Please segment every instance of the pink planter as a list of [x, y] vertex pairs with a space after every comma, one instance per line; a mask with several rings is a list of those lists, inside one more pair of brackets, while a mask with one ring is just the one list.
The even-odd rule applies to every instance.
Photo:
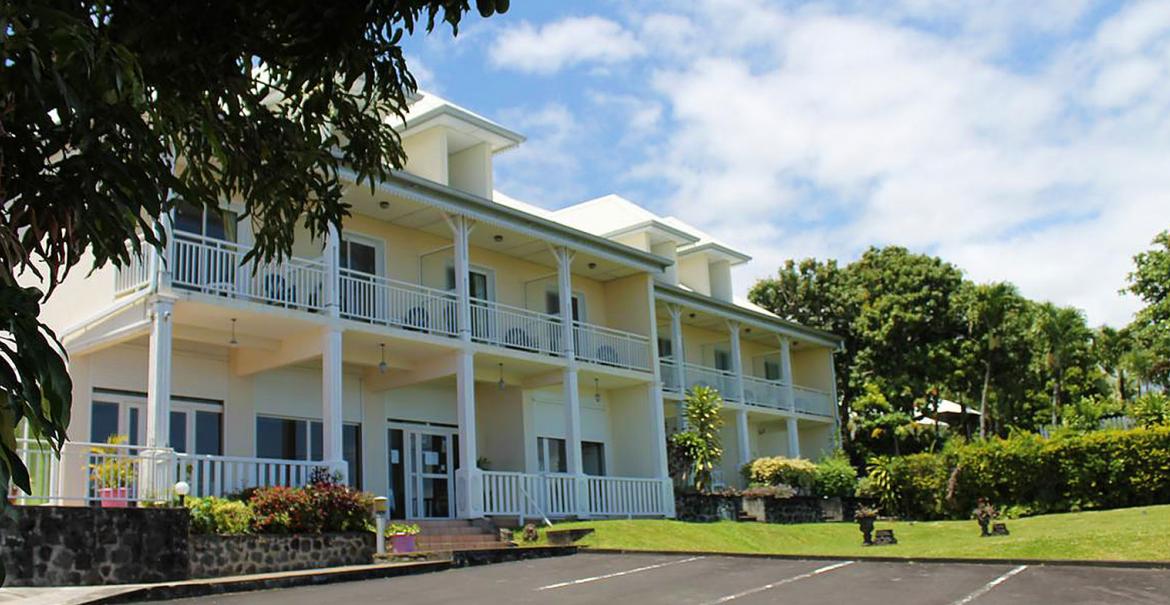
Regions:
[[390, 538], [393, 552], [400, 553], [408, 553], [416, 551], [416, 535], [392, 535]]
[[102, 508], [124, 508], [128, 507], [129, 488], [125, 487], [117, 487], [115, 488], [101, 488], [97, 489]]

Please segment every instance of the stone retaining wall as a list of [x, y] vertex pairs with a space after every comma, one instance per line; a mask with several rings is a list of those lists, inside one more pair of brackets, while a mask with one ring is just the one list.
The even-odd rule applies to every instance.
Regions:
[[742, 509], [741, 497], [736, 496], [675, 491], [676, 518], [683, 521], [702, 522], [713, 522], [723, 520], [735, 520]]
[[225, 536], [219, 535], [190, 535], [190, 578], [199, 578], [285, 571], [372, 563], [375, 547], [375, 537], [372, 532], [358, 533], [296, 534], [283, 535], [271, 534]]
[[184, 509], [63, 507], [55, 506], [15, 506], [12, 519], [0, 516], [0, 556], [8, 575], [5, 586], [68, 586], [156, 582], [187, 579], [189, 564], [188, 537], [189, 519]]
[[823, 498], [807, 496], [796, 496], [788, 498], [746, 498], [725, 494], [712, 494], [689, 492], [675, 492], [676, 517], [682, 521], [711, 522], [722, 520], [734, 520], [742, 513], [760, 522], [793, 524], [827, 521], [851, 521], [860, 500], [853, 498]]

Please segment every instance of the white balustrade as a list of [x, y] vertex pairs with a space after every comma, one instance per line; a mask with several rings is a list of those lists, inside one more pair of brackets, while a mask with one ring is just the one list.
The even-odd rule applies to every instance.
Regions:
[[[669, 480], [636, 478], [584, 476], [578, 477], [561, 473], [530, 474], [517, 472], [482, 471], [483, 499], [484, 514], [491, 516], [505, 516], [561, 518], [586, 514], [596, 516], [661, 516], [669, 514], [667, 498]], [[578, 497], [579, 489], [584, 489], [587, 496], [584, 506]]]
[[481, 299], [471, 298], [471, 317], [472, 339], [478, 342], [519, 350], [552, 355], [560, 355], [561, 323], [557, 316]]
[[574, 321], [575, 352], [578, 358], [585, 361], [636, 370], [650, 371], [651, 367], [650, 343], [648, 337], [641, 335], [578, 321]]
[[791, 406], [786, 401], [786, 385], [782, 382], [763, 379], [755, 377], [744, 376], [744, 393], [745, 403], [769, 408], [790, 410]]
[[275, 459], [210, 455], [176, 454], [175, 459], [175, 478], [189, 483], [191, 496], [211, 496], [222, 497], [248, 488], [281, 486], [286, 487], [301, 487], [308, 483], [315, 470], [323, 467], [325, 463], [317, 461]]
[[685, 363], [684, 370], [687, 391], [697, 386], [706, 386], [717, 390], [725, 400], [735, 400], [736, 386], [735, 373], [690, 363]]
[[673, 360], [663, 358], [659, 361], [661, 383], [664, 391], [675, 393], [680, 392], [680, 385], [678, 380], [677, 367]]
[[663, 480], [657, 479], [611, 477], [595, 477], [591, 476], [586, 478], [589, 512], [593, 516], [657, 516], [666, 514], [667, 507], [664, 501], [665, 493]]
[[324, 308], [325, 265], [321, 260], [290, 257], [281, 261], [265, 262], [254, 260], [243, 262], [250, 250], [237, 243], [180, 232], [175, 232], [168, 260], [172, 282], [176, 287], [229, 298], [239, 298], [280, 306], [319, 311]]
[[836, 414], [835, 407], [830, 394], [827, 392], [806, 387], [794, 386], [795, 410], [802, 413], [821, 416], [832, 417]]
[[340, 289], [339, 295], [341, 315], [346, 318], [377, 324], [454, 337], [458, 335], [457, 316], [457, 301], [453, 293], [342, 268], [339, 281]]
[[[146, 287], [150, 280], [150, 256], [153, 250], [148, 244], [141, 243], [141, 256], [132, 253], [131, 258], [127, 265], [115, 269], [114, 281], [115, 279], [114, 292], [116, 297], [132, 293]], [[127, 248], [131, 250], [131, 245], [127, 243]]]

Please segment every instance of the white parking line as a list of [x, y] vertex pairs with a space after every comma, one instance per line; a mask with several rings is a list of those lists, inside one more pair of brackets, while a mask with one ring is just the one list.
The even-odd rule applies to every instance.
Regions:
[[703, 556], [697, 556], [684, 559], [671, 561], [603, 575], [585, 578], [543, 586], [534, 590], [541, 591], [588, 583], [632, 574], [703, 559]]
[[1003, 574], [966, 596], [959, 600], [955, 601], [952, 605], [966, 605], [971, 602], [989, 592], [997, 586], [1013, 576], [1027, 569], [1028, 565], [1020, 565]]
[[794, 576], [769, 584], [738, 593], [722, 597], [722, 598], [703, 604], [706, 605], [715, 605], [728, 602], [737, 599], [769, 590], [776, 587], [800, 580], [812, 577], [851, 565], [855, 561], [847, 561], [815, 569], [812, 571]]

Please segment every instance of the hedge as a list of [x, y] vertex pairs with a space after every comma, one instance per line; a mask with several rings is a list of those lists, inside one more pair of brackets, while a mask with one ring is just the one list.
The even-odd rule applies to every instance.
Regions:
[[1061, 435], [1049, 438], [1028, 434], [957, 445], [941, 453], [909, 455], [894, 459], [892, 473], [898, 511], [886, 511], [909, 518], [968, 518], [980, 497], [985, 497], [998, 507], [1023, 514], [1036, 514], [1150, 505], [1170, 502], [1170, 426]]

